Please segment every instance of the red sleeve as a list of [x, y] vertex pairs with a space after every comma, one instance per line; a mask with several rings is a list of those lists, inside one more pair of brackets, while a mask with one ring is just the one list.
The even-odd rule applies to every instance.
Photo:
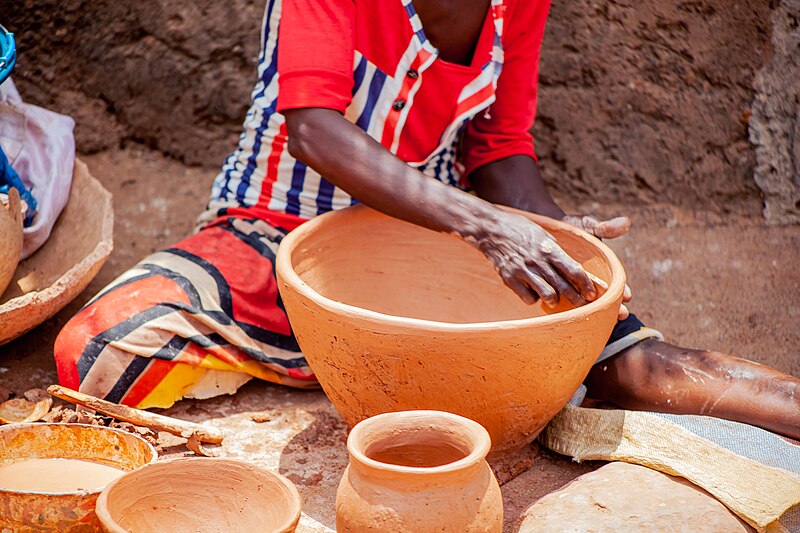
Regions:
[[279, 82], [278, 111], [295, 108], [319, 107], [337, 110], [343, 113], [351, 100], [353, 82], [355, 8], [353, 0], [283, 0], [278, 41], [278, 64]]
[[462, 160], [465, 167], [464, 177], [476, 169], [491, 162], [516, 155], [529, 155], [535, 159], [531, 129], [535, 118], [540, 51], [550, 0], [520, 0], [513, 7], [509, 7], [505, 16], [506, 24], [503, 37], [504, 61], [496, 92], [496, 101], [489, 107], [488, 114], [482, 111], [469, 122], [465, 133]]

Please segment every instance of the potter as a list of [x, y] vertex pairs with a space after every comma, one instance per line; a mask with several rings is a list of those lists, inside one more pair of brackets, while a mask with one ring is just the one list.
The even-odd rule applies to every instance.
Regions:
[[[632, 222], [625, 216], [606, 219], [564, 212], [547, 192], [538, 168], [530, 131], [535, 118], [539, 59], [549, 0], [394, 0], [376, 1], [270, 0], [266, 6], [258, 80], [239, 144], [218, 175], [196, 233], [142, 261], [111, 284], [65, 325], [54, 346], [60, 381], [68, 387], [137, 407], [168, 407], [183, 396], [202, 397], [233, 392], [252, 377], [299, 388], [323, 387], [351, 425], [398, 400], [401, 408], [475, 409], [499, 446], [513, 449], [531, 437], [583, 381], [590, 397], [628, 408], [706, 414], [754, 424], [789, 436], [800, 437], [800, 379], [728, 355], [677, 347], [627, 312], [624, 276], [589, 235], [609, 240], [627, 234]], [[363, 214], [366, 225], [332, 228], [313, 219], [321, 214], [333, 226], [352, 216], [342, 211], [360, 202], [402, 227], [368, 254], [359, 251], [362, 243], [376, 242], [389, 223]], [[292, 255], [282, 272], [298, 268], [296, 288], [273, 276], [276, 256]], [[281, 250], [309, 223], [320, 235], [307, 231], [289, 253]], [[610, 285], [606, 293], [594, 285], [588, 272]], [[329, 370], [321, 364], [328, 350], [336, 359]], [[448, 396], [426, 392], [432, 389], [458, 391]], [[124, 342], [115, 341], [117, 331], [126, 331]]]

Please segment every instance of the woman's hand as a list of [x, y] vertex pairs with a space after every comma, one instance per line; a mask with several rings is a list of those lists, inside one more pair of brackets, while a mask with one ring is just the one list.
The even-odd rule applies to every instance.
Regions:
[[553, 307], [557, 305], [561, 295], [576, 307], [598, 298], [595, 285], [579, 263], [568, 255], [542, 227], [523, 216], [499, 211], [497, 215], [486, 222], [472, 235], [462, 237], [476, 246], [493, 265], [505, 284], [527, 303], [532, 304], [540, 298], [547, 305]]
[[579, 228], [601, 239], [612, 239], [623, 236], [628, 233], [631, 227], [631, 221], [629, 217], [623, 216], [603, 221], [599, 220], [594, 217], [586, 215], [567, 215], [562, 218], [562, 221]]
[[[581, 229], [601, 239], [612, 239], [620, 237], [628, 233], [631, 227], [631, 222], [630, 218], [626, 216], [618, 217], [604, 221], [599, 220], [594, 217], [586, 215], [566, 215], [561, 220]], [[632, 293], [630, 287], [626, 284], [623, 295], [623, 302], [628, 303], [632, 298]], [[623, 320], [628, 317], [629, 313], [627, 307], [623, 304], [620, 309], [618, 320]]]

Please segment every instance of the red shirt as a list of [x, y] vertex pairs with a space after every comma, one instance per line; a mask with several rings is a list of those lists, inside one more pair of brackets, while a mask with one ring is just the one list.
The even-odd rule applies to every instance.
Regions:
[[512, 155], [534, 155], [531, 129], [535, 116], [539, 53], [550, 0], [493, 0], [480, 33], [472, 62], [466, 66], [443, 61], [426, 36], [410, 0], [270, 0], [267, 5], [257, 87], [238, 149], [228, 159], [216, 181], [209, 208], [213, 213], [256, 216], [288, 230], [317, 214], [351, 205], [355, 200], [288, 154], [282, 109], [320, 107], [337, 110], [402, 159], [425, 174], [452, 185], [461, 185], [473, 169]]

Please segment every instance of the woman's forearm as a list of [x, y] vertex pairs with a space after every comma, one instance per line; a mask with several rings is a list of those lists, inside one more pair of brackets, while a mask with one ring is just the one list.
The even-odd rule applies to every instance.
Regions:
[[561, 220], [565, 214], [552, 198], [546, 188], [535, 161], [529, 156], [520, 155], [499, 160], [478, 168], [471, 173], [469, 178], [478, 196], [492, 203], [511, 207]]
[[433, 230], [457, 235], [481, 251], [492, 264], [504, 282], [526, 302], [532, 303], [541, 297], [547, 305], [556, 306], [561, 295], [577, 306], [597, 297], [594, 285], [580, 264], [566, 254], [545, 230], [525, 217], [503, 211], [489, 202], [426, 176], [409, 166], [335, 111], [315, 108], [286, 111], [289, 150], [292, 156], [313, 168], [332, 183], [366, 205], [393, 217]]
[[345, 119], [336, 111], [325, 109], [299, 109], [285, 112], [287, 123], [289, 150], [294, 157], [310, 166], [334, 184], [366, 205], [391, 216], [437, 231], [457, 234], [466, 239], [479, 239], [499, 213], [498, 209], [486, 201], [430, 178], [403, 162], [360, 129]]

